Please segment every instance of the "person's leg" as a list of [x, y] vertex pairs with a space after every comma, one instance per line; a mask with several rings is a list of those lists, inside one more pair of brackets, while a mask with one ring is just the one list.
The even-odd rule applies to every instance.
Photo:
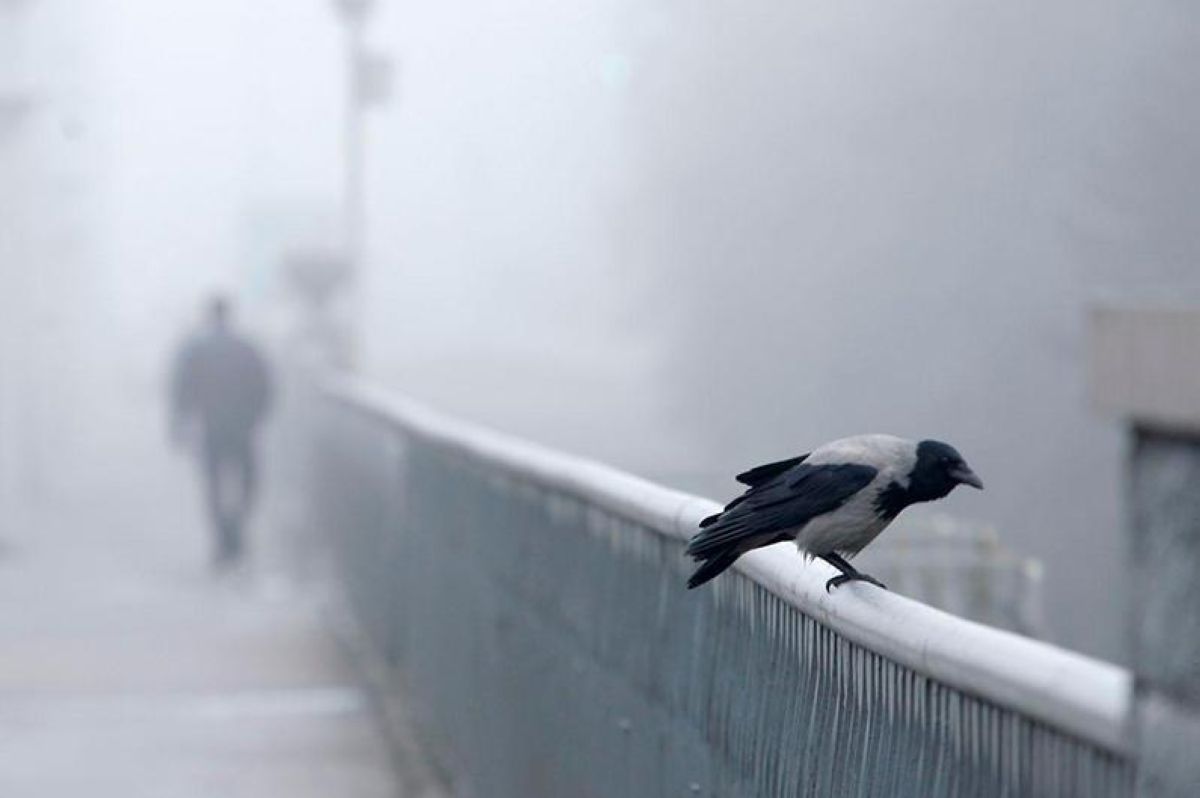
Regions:
[[228, 562], [231, 556], [229, 534], [226, 468], [226, 457], [222, 447], [210, 440], [205, 446], [203, 453], [203, 476], [205, 484], [205, 494], [210, 523], [213, 535], [213, 553], [212, 558], [214, 566], [219, 567]]
[[249, 439], [244, 439], [232, 448], [229, 475], [232, 480], [229, 511], [235, 556], [241, 557], [245, 549], [246, 526], [257, 496], [258, 480], [257, 464], [252, 443]]
[[243, 516], [248, 516], [252, 513], [257, 502], [259, 487], [259, 473], [256, 448], [253, 440], [247, 439], [244, 444], [242, 451], [243, 487]]

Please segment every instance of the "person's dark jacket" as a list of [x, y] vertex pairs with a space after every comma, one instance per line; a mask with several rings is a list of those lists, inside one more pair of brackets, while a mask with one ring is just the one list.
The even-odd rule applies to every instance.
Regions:
[[271, 378], [264, 359], [250, 342], [226, 329], [214, 328], [195, 336], [184, 345], [175, 362], [171, 382], [171, 399], [173, 423], [177, 431], [185, 425], [198, 424], [206, 442], [235, 444], [248, 440], [269, 409], [272, 398]]

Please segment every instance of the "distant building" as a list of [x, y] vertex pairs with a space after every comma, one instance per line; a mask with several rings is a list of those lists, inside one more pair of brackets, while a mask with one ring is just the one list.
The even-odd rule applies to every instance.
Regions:
[[88, 91], [87, 6], [64, 0], [0, 0], [0, 497], [35, 498], [51, 494], [71, 479], [69, 454], [51, 468], [48, 459], [78, 444], [85, 422], [73, 404], [86, 395], [93, 361], [84, 352], [97, 335], [89, 323], [95, 311], [96, 223], [100, 208], [96, 167], [100, 152], [90, 128]]

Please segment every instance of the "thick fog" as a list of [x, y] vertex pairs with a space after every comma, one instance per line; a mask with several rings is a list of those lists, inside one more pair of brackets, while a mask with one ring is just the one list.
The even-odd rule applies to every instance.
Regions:
[[[1090, 409], [1085, 392], [1085, 311], [1096, 302], [1200, 297], [1196, 81], [1188, 56], [1200, 15], [1180, 4], [1100, 3], [698, 3], [527, 0], [507, 4], [381, 2], [367, 26], [367, 43], [396, 64], [391, 97], [367, 117], [365, 259], [354, 317], [364, 373], [448, 410], [720, 499], [734, 490], [730, 474], [849, 433], [880, 431], [953, 441], [989, 484], [985, 494], [955, 495], [946, 511], [995, 525], [1008, 548], [1044, 561], [1051, 636], [1070, 646], [1117, 660], [1124, 657], [1120, 428]], [[6, 265], [13, 308], [6, 356], [54, 405], [70, 423], [25, 427], [50, 483], [119, 475], [123, 429], [158, 421], [166, 358], [214, 287], [233, 291], [249, 329], [282, 347], [294, 316], [281, 265], [291, 252], [336, 247], [339, 227], [345, 54], [332, 4], [311, 0], [173, 2], [45, 0], [21, 23], [32, 40], [13, 60], [15, 74], [34, 76], [54, 97], [20, 151], [0, 137], [0, 159], [19, 180], [0, 187], [10, 238], [48, 218], [84, 232], [66, 261], [26, 240], [38, 277]], [[68, 198], [14, 188], [60, 180], [82, 186]]]

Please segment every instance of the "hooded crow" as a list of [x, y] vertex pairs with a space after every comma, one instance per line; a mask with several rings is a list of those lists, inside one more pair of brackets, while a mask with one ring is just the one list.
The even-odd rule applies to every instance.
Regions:
[[752, 468], [735, 478], [749, 488], [720, 512], [703, 520], [686, 553], [701, 564], [687, 582], [690, 589], [705, 583], [729, 567], [739, 556], [753, 549], [792, 539], [806, 556], [821, 558], [842, 572], [826, 582], [826, 590], [857, 579], [884, 587], [879, 581], [858, 571], [847, 561], [869, 544], [909, 505], [943, 498], [961, 483], [982, 490], [983, 483], [952, 446], [935, 440], [914, 441], [878, 433], [836, 440], [801, 456]]

